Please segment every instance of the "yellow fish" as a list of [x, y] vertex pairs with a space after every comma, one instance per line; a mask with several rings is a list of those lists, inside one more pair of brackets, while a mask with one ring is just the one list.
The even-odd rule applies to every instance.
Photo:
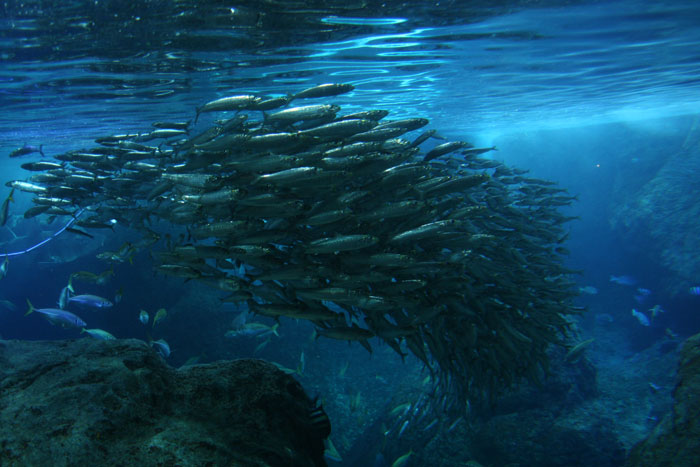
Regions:
[[156, 323], [163, 319], [167, 316], [167, 312], [165, 308], [161, 308], [157, 310], [156, 314], [153, 319], [152, 326], [153, 327], [155, 327]]

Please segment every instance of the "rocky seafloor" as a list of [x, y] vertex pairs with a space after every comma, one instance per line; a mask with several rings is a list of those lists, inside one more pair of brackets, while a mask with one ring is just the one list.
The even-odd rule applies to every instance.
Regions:
[[[0, 465], [170, 465], [313, 466], [339, 463], [323, 458], [325, 433], [311, 420], [315, 406], [296, 379], [264, 361], [251, 359], [216, 362], [173, 369], [143, 341], [82, 339], [57, 341], [0, 341]], [[611, 351], [605, 339], [594, 342], [580, 361], [567, 363], [554, 351], [551, 375], [540, 388], [526, 385], [498, 399], [492, 406], [474, 411], [468, 422], [443, 419], [431, 426], [432, 416], [413, 418], [389, 413], [394, 406], [417, 396], [405, 387], [386, 403], [386, 411], [367, 412], [350, 449], [343, 449], [344, 465], [389, 465], [407, 452], [412, 452], [408, 465], [455, 466], [459, 465], [556, 466], [594, 465], [607, 466], [691, 466], [700, 455], [699, 431], [700, 399], [700, 334], [687, 340], [679, 352], [662, 352], [660, 345], [618, 360], [598, 355]], [[352, 429], [352, 412], [346, 417], [336, 409], [331, 413], [336, 437]], [[315, 387], [330, 407], [344, 396], [328, 388]], [[677, 358], [680, 362], [672, 394], [674, 366]], [[372, 399], [372, 388], [365, 387], [365, 399]], [[649, 390], [651, 381], [658, 383], [658, 392]]]
[[697, 174], [700, 167], [700, 119], [696, 118], [690, 126], [688, 133], [680, 146], [645, 148], [644, 152], [653, 156], [653, 165], [643, 163], [631, 164], [620, 171], [620, 178], [617, 182], [617, 193], [610, 207], [610, 222], [613, 229], [623, 242], [630, 245], [648, 245], [643, 253], [666, 270], [665, 286], [672, 294], [687, 293], [689, 288], [698, 285], [696, 281], [700, 274], [700, 186], [697, 182]]
[[631, 452], [628, 463], [628, 467], [691, 467], [699, 465], [700, 461], [700, 334], [696, 334], [684, 343], [680, 353], [679, 367], [675, 387], [673, 391], [673, 406], [670, 412], [666, 414], [647, 439], [635, 446]]
[[298, 382], [269, 363], [253, 359], [225, 361], [176, 369], [170, 367], [144, 342], [137, 340], [104, 341], [81, 339], [69, 341], [0, 341], [0, 466], [44, 465], [61, 466], [73, 465], [210, 466], [220, 465], [263, 466], [267, 465], [314, 466], [323, 465], [323, 434], [312, 422], [312, 413], [315, 407]]

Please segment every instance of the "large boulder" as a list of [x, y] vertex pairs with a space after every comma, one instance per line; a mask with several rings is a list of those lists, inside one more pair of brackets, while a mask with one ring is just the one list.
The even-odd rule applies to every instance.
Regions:
[[626, 194], [618, 196], [618, 201], [611, 206], [611, 226], [624, 242], [631, 245], [645, 245], [644, 255], [664, 267], [667, 272], [666, 287], [672, 294], [687, 293], [689, 287], [697, 285], [695, 281], [700, 274], [700, 186], [697, 182], [697, 174], [700, 169], [700, 149], [696, 140], [700, 137], [700, 130], [693, 133], [695, 144], [667, 158], [665, 163], [650, 180], [635, 190], [626, 185], [620, 192]]
[[176, 369], [170, 367], [144, 342], [137, 340], [101, 341], [87, 338], [73, 341], [0, 341], [0, 465], [52, 465], [153, 466], [260, 465], [323, 466], [323, 440], [329, 428], [309, 399], [298, 382], [272, 365], [260, 360], [225, 361]]
[[664, 417], [647, 439], [636, 445], [631, 451], [628, 462], [628, 467], [662, 467], [666, 466], [681, 467], [696, 467], [700, 461], [700, 334], [696, 334], [685, 342], [681, 350], [679, 367], [676, 386], [674, 390], [674, 402], [672, 411]]

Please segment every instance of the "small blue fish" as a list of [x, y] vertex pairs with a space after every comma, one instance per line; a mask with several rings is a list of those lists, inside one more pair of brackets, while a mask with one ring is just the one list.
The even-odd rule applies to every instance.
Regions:
[[148, 312], [142, 309], [139, 314], [139, 320], [142, 324], [147, 325], [149, 321], [149, 316]]
[[459, 418], [458, 418], [448, 427], [447, 431], [448, 433], [454, 430], [455, 427], [459, 424], [462, 419], [461, 417]]
[[648, 317], [643, 313], [640, 312], [635, 309], [632, 309], [632, 315], [644, 326], [650, 326], [650, 321]]
[[621, 285], [631, 286], [636, 285], [637, 281], [635, 278], [626, 275], [618, 276], [611, 275], [609, 281]]
[[83, 328], [80, 333], [86, 333], [91, 336], [97, 339], [104, 340], [115, 340], [116, 338], [110, 333], [101, 329], [90, 329]]
[[165, 358], [168, 358], [171, 353], [170, 347], [169, 346], [167, 342], [163, 339], [159, 339], [155, 341], [151, 341], [151, 345], [155, 348], [158, 353]]
[[113, 306], [112, 302], [104, 298], [94, 295], [86, 294], [78, 295], [68, 298], [68, 302], [71, 303], [72, 302], [84, 307], [89, 308], [95, 308], [100, 309], [105, 308], [109, 308]]
[[59, 297], [58, 304], [60, 309], [65, 309], [68, 303], [68, 301], [74, 291], [72, 284], [72, 280], [69, 280], [68, 285], [61, 290]]
[[37, 312], [43, 314], [51, 324], [67, 327], [81, 328], [86, 326], [86, 324], [81, 318], [74, 314], [64, 310], [52, 308], [48, 308], [36, 309], [27, 298], [27, 303], [29, 307], [28, 310], [25, 314], [25, 316], [30, 314], [33, 312]]
[[650, 311], [652, 315], [652, 318], [656, 318], [657, 315], [661, 313], [665, 313], [665, 311], [659, 304], [655, 305], [647, 311]]
[[13, 195], [16, 188], [12, 188], [9, 195], [5, 200], [2, 205], [0, 209], [0, 226], [5, 226], [9, 217], [9, 203], [14, 201]]
[[593, 295], [598, 294], [598, 290], [596, 287], [590, 286], [583, 286], [579, 287], [579, 293]]
[[400, 438], [401, 436], [409, 425], [409, 420], [405, 420], [400, 429], [397, 437]]
[[689, 288], [689, 292], [691, 295], [700, 296], [700, 286], [694, 286]]
[[423, 427], [423, 431], [428, 431], [436, 425], [438, 425], [437, 424], [439, 420], [436, 417], [433, 421], [424, 428]]
[[4, 278], [6, 276], [8, 268], [9, 263], [9, 259], [6, 255], [5, 259], [0, 267], [0, 279]]

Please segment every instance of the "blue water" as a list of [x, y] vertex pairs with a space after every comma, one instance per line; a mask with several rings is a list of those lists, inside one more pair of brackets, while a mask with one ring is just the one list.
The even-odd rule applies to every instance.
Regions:
[[[567, 266], [582, 272], [576, 279], [582, 287], [595, 287], [597, 294], [582, 294], [578, 303], [588, 308], [579, 320], [580, 338], [597, 337], [589, 358], [602, 369], [648, 358], [648, 351], [700, 332], [700, 297], [688, 293], [689, 286], [700, 285], [699, 269], [681, 272], [659, 255], [655, 236], [637, 232], [633, 236], [613, 222], [615, 207], [638, 195], [663, 169], [672, 155], [698, 151], [694, 133], [700, 96], [700, 3], [689, 1], [652, 1], [557, 2], [499, 2], [498, 7], [446, 1], [426, 8], [424, 2], [387, 3], [383, 9], [346, 2], [328, 2], [323, 7], [271, 2], [241, 2], [233, 8], [212, 3], [130, 2], [128, 9], [121, 2], [69, 3], [42, 13], [30, 2], [0, 6], [0, 182], [27, 178], [19, 164], [40, 158], [36, 154], [13, 160], [5, 156], [25, 143], [42, 146], [47, 156], [90, 146], [99, 135], [146, 131], [154, 120], [190, 120], [203, 102], [235, 93], [283, 95], [325, 82], [351, 82], [356, 90], [334, 99], [347, 112], [371, 108], [390, 110], [392, 118], [426, 117], [442, 136], [499, 148], [488, 156], [558, 183], [579, 198], [565, 213], [580, 218], [570, 224]], [[24, 318], [27, 298], [36, 306], [53, 306], [72, 272], [85, 270], [97, 273], [114, 268], [113, 278], [105, 285], [80, 284], [82, 291], [113, 298], [121, 289], [124, 298], [110, 312], [86, 312], [89, 326], [107, 330], [119, 337], [166, 338], [174, 351], [169, 361], [177, 366], [194, 356], [203, 361], [256, 355], [296, 369], [303, 350], [307, 367], [300, 378], [309, 392], [326, 394], [331, 415], [343, 420], [334, 440], [343, 454], [351, 451], [362, 430], [398, 388], [420, 387], [420, 366], [410, 360], [405, 381], [398, 377], [400, 360], [390, 351], [369, 357], [364, 349], [324, 340], [311, 341], [312, 325], [284, 321], [279, 339], [254, 352], [262, 341], [251, 337], [228, 342], [221, 336], [240, 309], [204, 299], [200, 309], [188, 309], [188, 298], [211, 290], [154, 275], [147, 252], [126, 263], [111, 265], [95, 257], [104, 250], [116, 250], [131, 236], [127, 228], [117, 225], [113, 231], [94, 231], [94, 240], [65, 234], [36, 251], [10, 259], [7, 276], [0, 281], [0, 297], [13, 305], [0, 305], [0, 336], [6, 339], [59, 339], [80, 337], [79, 332], [52, 326], [36, 314]], [[29, 194], [16, 193], [8, 228], [0, 228], [0, 252], [21, 251], [60, 230], [63, 220], [23, 219], [21, 215], [31, 204]], [[155, 328], [143, 326], [137, 319], [141, 308], [153, 315], [162, 306], [170, 315]], [[647, 313], [656, 304], [665, 309], [645, 327], [631, 315], [633, 308]], [[349, 397], [362, 394], [362, 416], [346, 411]], [[609, 276], [633, 275], [636, 286], [618, 285]], [[627, 448], [647, 433], [641, 429], [629, 437]], [[644, 300], [634, 299], [639, 286], [651, 292]], [[396, 447], [387, 460], [406, 452]], [[639, 414], [628, 414], [631, 427]], [[349, 361], [346, 375], [337, 376]], [[215, 117], [203, 115], [202, 125]]]

